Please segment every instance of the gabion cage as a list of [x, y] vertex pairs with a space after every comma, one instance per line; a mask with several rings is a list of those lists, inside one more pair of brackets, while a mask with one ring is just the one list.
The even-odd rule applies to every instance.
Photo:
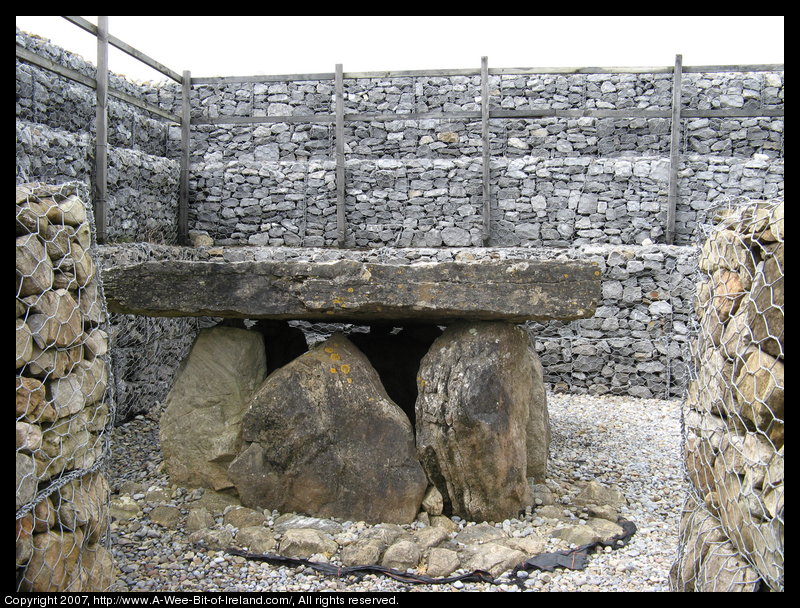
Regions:
[[109, 486], [105, 470], [114, 415], [114, 400], [110, 373], [106, 313], [98, 265], [93, 256], [93, 220], [82, 182], [57, 186], [35, 183], [16, 186], [16, 586], [18, 591], [103, 591], [109, 588], [116, 574], [109, 546]]
[[693, 366], [684, 408], [684, 458], [691, 491], [681, 520], [679, 557], [672, 571], [672, 587], [682, 591], [784, 591], [784, 201], [757, 202], [740, 200], [716, 211], [715, 222], [706, 228], [700, 253], [696, 303], [697, 328], [692, 353]]

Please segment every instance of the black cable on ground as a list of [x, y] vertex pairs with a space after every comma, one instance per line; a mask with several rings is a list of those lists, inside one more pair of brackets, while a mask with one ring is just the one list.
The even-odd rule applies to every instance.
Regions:
[[[226, 552], [249, 560], [260, 561], [280, 566], [304, 566], [328, 576], [344, 577], [354, 575], [360, 578], [369, 573], [384, 575], [404, 583], [417, 584], [450, 584], [458, 581], [467, 582], [479, 582], [495, 584], [508, 584], [508, 580], [498, 581], [489, 572], [478, 570], [456, 576], [441, 578], [435, 578], [424, 575], [412, 574], [402, 571], [377, 565], [338, 566], [326, 563], [312, 561], [302, 558], [290, 557], [267, 553], [258, 554], [231, 547]], [[589, 551], [597, 547], [609, 547], [615, 549], [626, 545], [637, 529], [634, 523], [626, 520], [616, 522], [623, 528], [623, 533], [608, 539], [585, 544], [574, 549], [540, 554], [526, 560], [512, 569], [512, 574], [522, 571], [540, 570], [550, 572], [558, 568], [574, 570], [583, 570], [587, 567]], [[512, 576], [512, 581], [519, 578]]]

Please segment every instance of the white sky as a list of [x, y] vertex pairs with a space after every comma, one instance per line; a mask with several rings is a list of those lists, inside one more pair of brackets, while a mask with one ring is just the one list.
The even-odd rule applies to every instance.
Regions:
[[[194, 77], [207, 76], [333, 72], [336, 63], [342, 63], [344, 71], [463, 68], [479, 68], [482, 55], [488, 56], [489, 67], [673, 66], [676, 54], [683, 54], [683, 65], [719, 65], [784, 63], [784, 16], [109, 16], [109, 32], [178, 73], [188, 69]], [[19, 29], [42, 36], [96, 64], [96, 38], [57, 16], [16, 16]], [[110, 70], [140, 80], [161, 80], [162, 75], [112, 47], [109, 52]], [[96, 25], [98, 18], [90, 15], [86, 19]]]

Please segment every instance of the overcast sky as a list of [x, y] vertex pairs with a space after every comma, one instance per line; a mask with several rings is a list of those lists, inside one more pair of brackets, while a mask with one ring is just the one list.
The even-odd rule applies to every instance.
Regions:
[[[488, 56], [489, 67], [673, 66], [676, 53], [682, 54], [684, 65], [784, 63], [784, 16], [771, 16], [325, 16], [109, 16], [109, 32], [180, 74], [186, 68], [195, 76], [275, 74], [332, 72], [336, 63], [342, 63], [344, 71], [462, 68], [479, 68], [481, 56]], [[96, 38], [57, 16], [16, 16], [19, 29], [42, 36], [96, 64]], [[140, 80], [158, 80], [164, 77], [112, 47], [109, 54], [110, 70]], [[86, 16], [87, 21], [97, 24], [97, 16]]]

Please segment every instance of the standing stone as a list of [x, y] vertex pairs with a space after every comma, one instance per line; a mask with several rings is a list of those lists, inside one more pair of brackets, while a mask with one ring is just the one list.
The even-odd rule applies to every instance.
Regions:
[[417, 448], [420, 460], [430, 480], [442, 494], [445, 512], [478, 521], [498, 521], [515, 516], [531, 502], [527, 477], [528, 425], [537, 391], [535, 366], [530, 354], [528, 336], [522, 329], [502, 321], [452, 324], [434, 343], [421, 363], [418, 382], [419, 394], [416, 405], [417, 419]]
[[266, 376], [266, 360], [263, 338], [259, 333], [231, 327], [214, 327], [201, 330], [188, 357], [182, 364], [166, 402], [166, 406], [160, 422], [160, 439], [166, 469], [173, 483], [195, 487], [205, 487], [219, 490], [233, 486], [226, 469], [239, 451], [241, 424], [249, 399]]
[[364, 355], [344, 336], [337, 334], [300, 357], [272, 373], [254, 395], [243, 421], [243, 450], [230, 465], [229, 472], [245, 506], [300, 512], [319, 517], [339, 517], [371, 523], [382, 522], [410, 523], [416, 516], [426, 488], [425, 476], [416, 458], [412, 425], [400, 408], [388, 398], [376, 372]]

